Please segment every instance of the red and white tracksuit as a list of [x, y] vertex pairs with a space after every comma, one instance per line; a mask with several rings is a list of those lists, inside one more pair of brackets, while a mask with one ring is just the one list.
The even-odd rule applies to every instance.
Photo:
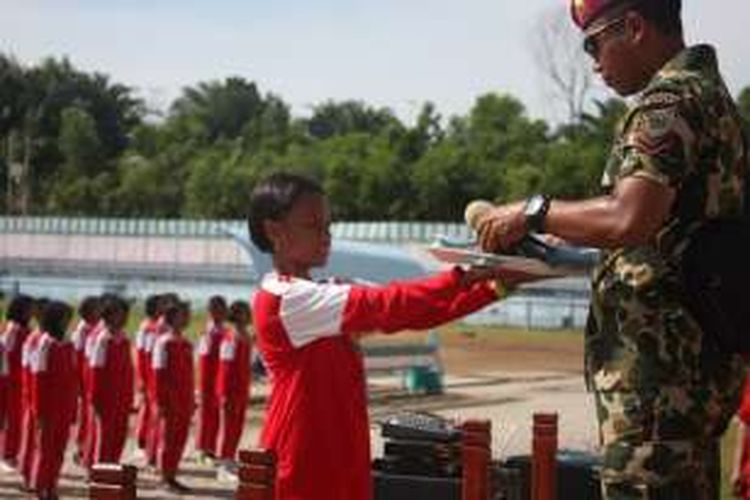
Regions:
[[76, 356], [71, 342], [58, 340], [45, 332], [41, 337], [36, 355], [32, 364], [32, 409], [37, 418], [38, 447], [32, 471], [32, 486], [38, 491], [52, 490], [56, 487], [71, 427], [76, 418], [77, 396]]
[[266, 363], [272, 384], [260, 445], [275, 451], [277, 458], [276, 499], [284, 500], [369, 500], [373, 491], [370, 473], [370, 443], [365, 380], [362, 358], [353, 341], [357, 334], [376, 331], [393, 332], [405, 329], [427, 329], [458, 318], [482, 308], [498, 298], [495, 289], [487, 282], [465, 285], [462, 271], [456, 269], [435, 276], [376, 287], [314, 282], [309, 280], [271, 274], [264, 278], [254, 300], [253, 315], [258, 346]]
[[135, 338], [135, 365], [136, 387], [140, 396], [136, 435], [137, 444], [140, 449], [146, 450], [153, 411], [153, 402], [149, 396], [148, 388], [150, 384], [151, 364], [151, 355], [157, 332], [157, 320], [153, 318], [146, 318], [141, 323]]
[[134, 397], [134, 373], [130, 342], [124, 332], [113, 333], [105, 328], [97, 337], [89, 360], [91, 387], [91, 399], [96, 427], [97, 445], [93, 459], [95, 463], [119, 463], [126, 440], [128, 428], [128, 420]]
[[219, 364], [217, 374], [216, 394], [220, 407], [219, 459], [228, 460], [234, 460], [244, 425], [246, 409], [249, 401], [251, 376], [251, 340], [247, 332], [242, 334], [230, 329], [225, 333], [220, 345]]
[[6, 420], [2, 435], [2, 459], [10, 461], [16, 461], [19, 450], [23, 412], [22, 385], [22, 347], [30, 332], [29, 328], [10, 320], [6, 325], [3, 336], [8, 364], [8, 380]]
[[165, 477], [175, 477], [186, 443], [192, 415], [195, 407], [194, 394], [195, 389], [192, 344], [179, 333], [172, 331], [159, 336], [154, 346], [152, 363], [155, 385], [155, 393], [161, 432], [158, 449], [158, 462], [160, 470]]
[[8, 366], [4, 343], [0, 341], [0, 429], [4, 428], [6, 416], [7, 406], [8, 376]]
[[77, 377], [79, 398], [76, 440], [79, 457], [83, 465], [89, 468], [92, 464], [95, 443], [95, 435], [91, 405], [90, 369], [88, 359], [94, 344], [95, 337], [101, 328], [100, 322], [89, 323], [81, 319], [71, 335], [71, 340], [75, 351], [77, 363]]
[[153, 334], [148, 345], [148, 363], [145, 371], [147, 384], [146, 387], [146, 397], [150, 405], [149, 418], [146, 423], [146, 454], [148, 463], [152, 465], [157, 465], [159, 447], [162, 438], [161, 433], [162, 432], [157, 403], [157, 391], [155, 375], [153, 365], [153, 353], [157, 340], [162, 336], [169, 332], [169, 326], [165, 323], [163, 315], [155, 320]]
[[35, 458], [37, 443], [37, 431], [36, 427], [37, 417], [33, 410], [34, 391], [32, 366], [34, 365], [42, 333], [40, 329], [34, 329], [27, 337], [22, 348], [22, 379], [23, 425], [19, 455], [19, 470], [26, 485], [30, 485], [32, 468]]
[[196, 436], [196, 449], [215, 456], [217, 447], [217, 438], [219, 426], [219, 406], [216, 396], [216, 380], [219, 361], [219, 348], [223, 337], [228, 330], [223, 324], [219, 324], [209, 321], [204, 332], [199, 341], [198, 358], [199, 397], [198, 416], [198, 426]]

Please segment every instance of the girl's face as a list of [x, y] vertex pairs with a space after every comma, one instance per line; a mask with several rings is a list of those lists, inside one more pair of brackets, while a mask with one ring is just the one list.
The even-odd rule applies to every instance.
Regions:
[[227, 317], [228, 312], [226, 306], [219, 304], [214, 304], [209, 307], [209, 314], [214, 322], [221, 323], [225, 321]]
[[266, 229], [274, 248], [274, 259], [282, 271], [305, 277], [311, 268], [325, 265], [328, 259], [331, 244], [330, 227], [331, 221], [330, 210], [327, 199], [322, 194], [310, 193], [300, 197], [285, 217], [278, 221], [267, 221]]
[[181, 309], [177, 314], [175, 320], [174, 329], [182, 332], [189, 323], [190, 319], [190, 314], [189, 310], [185, 309]]
[[233, 316], [233, 323], [240, 329], [244, 329], [248, 325], [249, 321], [249, 314], [244, 310], [237, 310]]
[[124, 310], [118, 309], [111, 313], [106, 322], [108, 326], [113, 333], [119, 333], [125, 325], [127, 321], [127, 315]]

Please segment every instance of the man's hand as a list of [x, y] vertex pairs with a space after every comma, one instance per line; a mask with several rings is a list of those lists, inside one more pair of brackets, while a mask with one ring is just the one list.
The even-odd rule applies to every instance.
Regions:
[[524, 212], [524, 202], [516, 202], [510, 204], [497, 206], [490, 210], [482, 216], [477, 227], [478, 242], [482, 250], [486, 252], [497, 253], [510, 248], [520, 241], [527, 234], [526, 219]]

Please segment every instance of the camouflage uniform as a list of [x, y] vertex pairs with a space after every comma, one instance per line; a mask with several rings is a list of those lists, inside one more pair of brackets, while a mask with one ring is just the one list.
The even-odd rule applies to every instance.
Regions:
[[718, 440], [738, 407], [743, 379], [743, 365], [737, 357], [720, 353], [680, 302], [679, 255], [695, 226], [707, 218], [738, 213], [743, 207], [742, 182], [746, 173], [741, 123], [731, 98], [719, 74], [714, 49], [703, 45], [687, 48], [660, 70], [623, 119], [602, 180], [607, 193], [623, 178], [637, 176], [675, 187], [677, 194], [669, 217], [653, 244], [620, 248], [605, 252], [593, 276], [591, 312], [586, 334], [586, 372], [588, 386], [594, 390], [604, 456], [602, 482], [605, 499], [718, 499], [719, 449]]

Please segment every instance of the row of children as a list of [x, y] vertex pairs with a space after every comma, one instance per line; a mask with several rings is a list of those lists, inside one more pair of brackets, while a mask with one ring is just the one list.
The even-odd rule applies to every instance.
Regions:
[[[178, 493], [188, 489], [174, 477], [184, 450], [195, 405], [195, 388], [192, 344], [182, 335], [190, 320], [190, 306], [173, 294], [149, 297], [146, 303], [146, 316], [137, 335], [134, 352], [125, 330], [130, 304], [119, 296], [109, 295], [86, 298], [79, 307], [80, 320], [68, 341], [65, 336], [73, 313], [69, 305], [56, 301], [37, 301], [25, 295], [15, 296], [8, 306], [0, 350], [0, 448], [5, 466], [17, 469], [23, 479], [23, 489], [36, 491], [39, 498], [57, 498], [56, 486], [72, 426], [77, 422], [75, 460], [88, 471], [94, 463], [119, 463], [127, 439], [129, 417], [134, 405], [136, 388], [139, 395], [139, 415], [136, 433], [138, 446], [144, 451], [149, 464], [158, 468], [165, 487]], [[210, 320], [200, 342], [199, 374], [200, 378], [198, 448], [208, 457], [218, 456], [228, 464], [234, 458], [241, 434], [249, 395], [251, 340], [249, 334], [250, 311], [246, 302], [238, 301], [228, 308], [223, 298], [216, 295], [209, 304]], [[235, 327], [230, 329], [225, 323], [228, 318]]]

